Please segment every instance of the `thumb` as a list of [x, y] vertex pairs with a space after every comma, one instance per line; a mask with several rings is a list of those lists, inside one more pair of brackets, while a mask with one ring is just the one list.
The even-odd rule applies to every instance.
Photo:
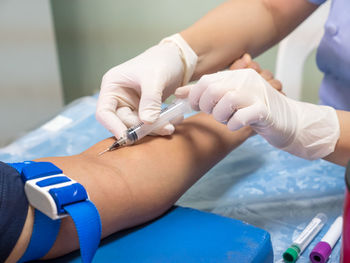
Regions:
[[191, 89], [194, 85], [195, 84], [191, 84], [189, 85], [183, 86], [176, 89], [174, 94], [177, 98], [181, 98], [182, 99], [187, 98]]
[[161, 110], [162, 100], [162, 96], [164, 85], [158, 81], [159, 82], [153, 81], [149, 81], [151, 82], [146, 82], [142, 84], [141, 90], [141, 94], [139, 108], [139, 116], [141, 120], [142, 121], [146, 123], [152, 123], [158, 119]]

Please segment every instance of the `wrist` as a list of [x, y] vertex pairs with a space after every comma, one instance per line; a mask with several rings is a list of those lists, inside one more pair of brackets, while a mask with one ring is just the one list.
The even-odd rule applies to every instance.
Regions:
[[192, 50], [191, 46], [184, 40], [180, 34], [175, 34], [171, 36], [166, 38], [165, 38], [159, 43], [160, 45], [165, 44], [170, 42], [171, 43], [175, 44], [179, 51], [179, 55], [183, 65], [183, 72], [184, 72], [182, 81], [181, 86], [186, 85], [191, 79], [193, 74], [196, 67], [198, 58], [196, 53]]
[[294, 139], [292, 143], [283, 149], [284, 150], [305, 159], [313, 160], [325, 157], [334, 151], [335, 147], [340, 135], [340, 129], [338, 117], [334, 108], [327, 106], [316, 105], [308, 103], [295, 101], [295, 105], [294, 109], [297, 115], [297, 126]]
[[[203, 37], [198, 36], [198, 34], [194, 32], [193, 31], [191, 27], [180, 33], [183, 38], [188, 44], [191, 48], [196, 54], [198, 58], [197, 59], [197, 63], [192, 76], [191, 80], [197, 80], [204, 74], [208, 74], [206, 73], [210, 72], [208, 69], [212, 65], [208, 65], [208, 62], [213, 60], [207, 58], [212, 56], [210, 55], [213, 50], [213, 48], [208, 41], [203, 41]], [[216, 70], [215, 70], [211, 72], [218, 71]]]

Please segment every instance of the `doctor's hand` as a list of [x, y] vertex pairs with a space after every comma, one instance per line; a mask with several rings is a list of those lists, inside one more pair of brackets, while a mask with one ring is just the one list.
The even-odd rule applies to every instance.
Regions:
[[239, 69], [241, 70], [225, 71], [203, 76], [190, 90], [189, 95], [189, 101], [193, 109], [202, 111], [212, 115], [218, 121], [227, 125], [230, 130], [234, 131], [244, 126], [250, 126], [271, 144], [295, 155], [308, 159], [322, 158], [332, 152], [339, 137], [339, 124], [335, 110], [331, 107], [315, 105], [296, 101], [288, 98], [277, 91], [262, 77], [254, 69]]
[[[148, 123], [153, 123], [158, 117], [160, 113], [162, 101], [174, 92], [177, 87], [187, 84], [193, 73], [197, 60], [197, 56], [191, 48], [179, 34], [164, 39], [157, 45], [152, 47], [136, 57], [109, 70], [103, 77], [101, 85], [101, 89], [98, 101], [96, 115], [97, 120], [117, 138], [121, 137], [126, 129], [137, 124], [141, 121]], [[174, 126], [170, 123], [155, 132], [160, 135], [168, 135], [174, 132]]]

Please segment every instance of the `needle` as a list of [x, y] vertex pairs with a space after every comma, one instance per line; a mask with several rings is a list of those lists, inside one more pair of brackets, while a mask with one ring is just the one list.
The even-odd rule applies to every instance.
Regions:
[[99, 156], [109, 151], [111, 149], [108, 148], [104, 150], [98, 154]]
[[146, 124], [141, 122], [134, 126], [126, 130], [124, 134], [108, 148], [97, 155], [101, 155], [109, 151], [112, 151], [121, 147], [125, 145], [132, 145], [132, 144], [148, 135], [153, 131], [162, 127], [166, 124], [178, 117], [182, 116], [186, 113], [192, 112], [190, 105], [187, 100], [176, 100], [175, 102], [162, 110], [160, 114], [158, 119], [152, 124]]
[[98, 154], [99, 156], [109, 151], [115, 150], [116, 149], [127, 143], [127, 139], [126, 139], [122, 137], [123, 138], [121, 138], [113, 143], [112, 145], [103, 151]]

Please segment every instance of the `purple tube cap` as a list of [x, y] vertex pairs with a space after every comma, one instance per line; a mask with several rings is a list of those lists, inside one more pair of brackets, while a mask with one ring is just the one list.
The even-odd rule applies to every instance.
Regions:
[[326, 242], [321, 241], [314, 247], [309, 257], [312, 263], [326, 263], [332, 251], [332, 249], [330, 245]]

